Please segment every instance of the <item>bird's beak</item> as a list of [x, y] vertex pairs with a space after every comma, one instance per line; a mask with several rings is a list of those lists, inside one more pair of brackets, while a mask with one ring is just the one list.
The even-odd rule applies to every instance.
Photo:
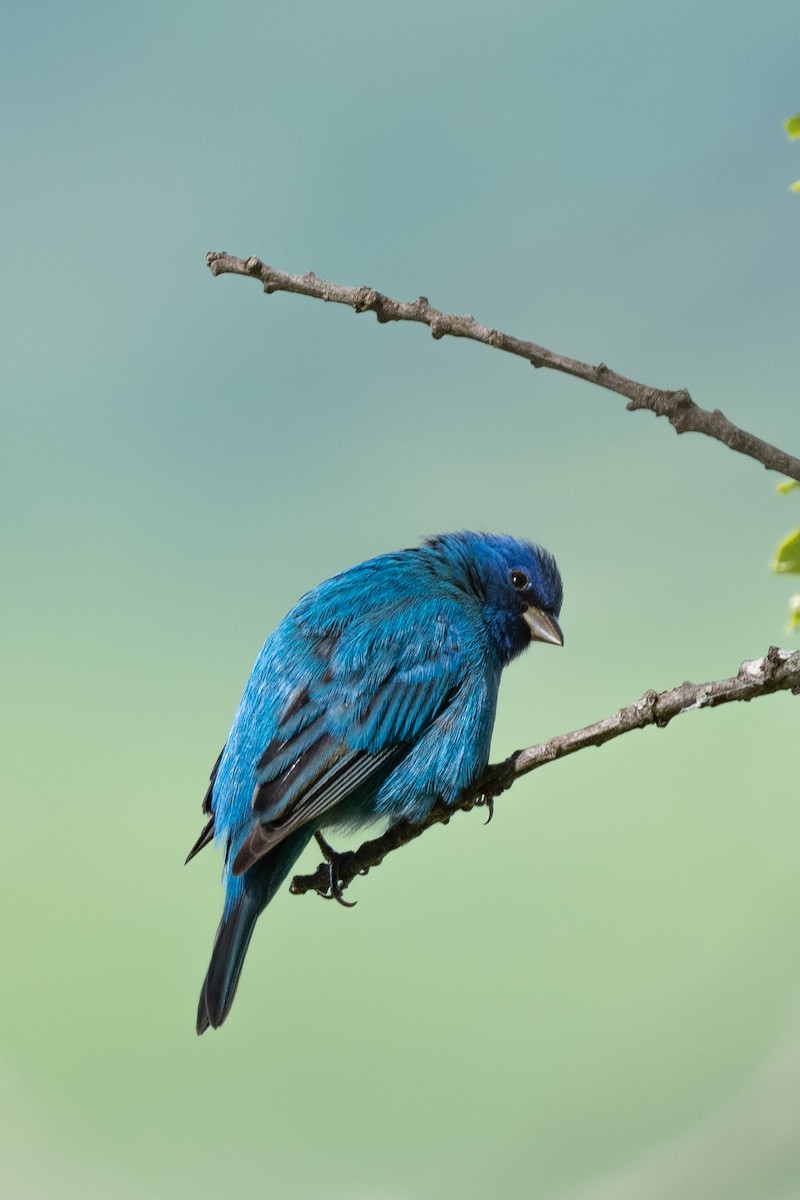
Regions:
[[536, 607], [528, 607], [522, 614], [531, 632], [531, 640], [541, 641], [563, 647], [564, 641], [563, 633], [555, 617]]

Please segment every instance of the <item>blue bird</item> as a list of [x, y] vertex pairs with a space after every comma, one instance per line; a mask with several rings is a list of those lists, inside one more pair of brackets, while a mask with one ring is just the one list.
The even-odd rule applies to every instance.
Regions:
[[[224, 846], [225, 905], [199, 1001], [197, 1032], [221, 1025], [231, 1008], [254, 925], [313, 835], [328, 827], [352, 830], [377, 819], [422, 821], [438, 798], [452, 805], [487, 767], [501, 670], [534, 640], [564, 645], [558, 619], [562, 602], [562, 583], [554, 558], [543, 548], [509, 536], [462, 532], [431, 537], [418, 547], [376, 557], [331, 578], [304, 596], [267, 639], [248, 681], [225, 746], [213, 770], [202, 810], [210, 817], [186, 862], [213, 839]], [[331, 863], [331, 893], [338, 894]]]

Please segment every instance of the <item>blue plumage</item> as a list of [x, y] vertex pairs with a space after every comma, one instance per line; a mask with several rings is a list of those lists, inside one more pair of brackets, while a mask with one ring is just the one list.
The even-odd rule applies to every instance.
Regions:
[[563, 644], [557, 619], [562, 603], [561, 579], [551, 554], [531, 543], [500, 535], [457, 533], [430, 538], [419, 547], [374, 558], [328, 580], [303, 597], [268, 638], [253, 668], [225, 747], [215, 767], [203, 807], [210, 819], [189, 857], [214, 838], [225, 847], [225, 904], [198, 1010], [197, 1032], [222, 1024], [231, 1006], [254, 924], [317, 829], [333, 827], [353, 829], [379, 818], [423, 820], [438, 797], [452, 804], [487, 765], [501, 670], [534, 639]]

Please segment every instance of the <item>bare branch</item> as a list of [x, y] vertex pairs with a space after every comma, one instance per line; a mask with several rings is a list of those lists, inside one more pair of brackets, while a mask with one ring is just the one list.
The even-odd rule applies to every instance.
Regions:
[[663, 390], [647, 386], [617, 373], [603, 363], [591, 365], [563, 356], [536, 344], [479, 324], [472, 317], [445, 313], [432, 307], [424, 295], [411, 302], [397, 301], [366, 286], [355, 288], [328, 282], [309, 272], [302, 276], [295, 276], [272, 267], [253, 256], [245, 260], [220, 252], [208, 252], [207, 261], [214, 276], [229, 273], [244, 275], [261, 280], [265, 293], [286, 291], [352, 307], [356, 313], [373, 311], [379, 323], [410, 321], [428, 325], [435, 340], [447, 336], [469, 339], [524, 358], [535, 367], [546, 367], [590, 382], [626, 397], [628, 411], [646, 410], [667, 418], [677, 433], [698, 432], [718, 440], [733, 450], [755, 459], [765, 467], [800, 482], [800, 460], [733, 424], [718, 410], [705, 410], [696, 404], [685, 389]]
[[[591, 746], [599, 746], [623, 734], [652, 725], [662, 728], [680, 714], [736, 701], [747, 701], [780, 691], [800, 694], [800, 651], [788, 652], [771, 646], [765, 658], [743, 662], [736, 676], [701, 684], [685, 683], [664, 692], [648, 691], [634, 703], [593, 724], [515, 753], [502, 763], [489, 766], [480, 780], [467, 791], [454, 808], [438, 802], [424, 822], [416, 824], [404, 821], [393, 826], [380, 836], [365, 842], [357, 850], [345, 852], [335, 858], [339, 884], [344, 888], [359, 874], [365, 874], [388, 854], [413, 840], [433, 825], [447, 823], [455, 811], [472, 809], [475, 805], [489, 805], [522, 776], [548, 763]], [[329, 864], [323, 862], [313, 874], [294, 876], [290, 890], [297, 895], [313, 890], [323, 895], [328, 892], [331, 876]]]

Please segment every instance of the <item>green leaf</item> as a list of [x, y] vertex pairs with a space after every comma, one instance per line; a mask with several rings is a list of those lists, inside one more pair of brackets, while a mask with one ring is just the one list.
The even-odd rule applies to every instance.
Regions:
[[797, 114], [785, 120], [784, 125], [787, 134], [790, 139], [793, 140], [800, 138], [800, 114]]
[[800, 489], [800, 483], [794, 480], [789, 480], [787, 479], [777, 484], [777, 489], [780, 494], [787, 494], [795, 489]]
[[772, 566], [774, 571], [778, 573], [800, 573], [800, 527], [790, 534], [781, 542], [776, 551]]
[[788, 632], [794, 632], [800, 631], [800, 593], [796, 593], [790, 598], [789, 605], [789, 617]]

